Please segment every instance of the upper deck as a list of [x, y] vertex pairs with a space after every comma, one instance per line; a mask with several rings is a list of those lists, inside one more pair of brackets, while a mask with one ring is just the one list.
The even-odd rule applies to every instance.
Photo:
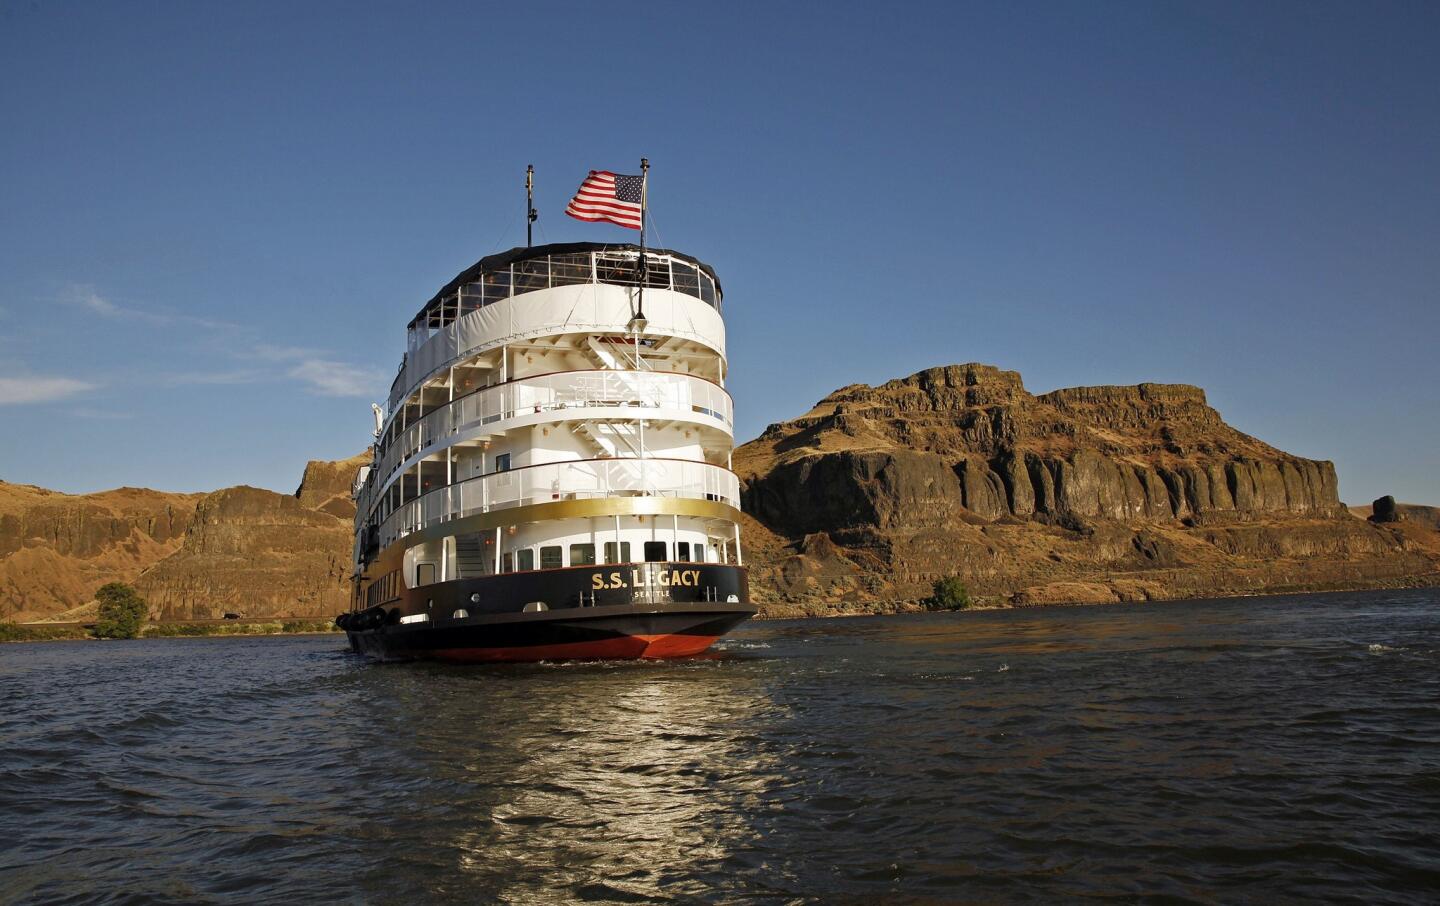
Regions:
[[[645, 308], [651, 316], [651, 333], [696, 333], [693, 339], [723, 348], [722, 290], [713, 269], [696, 258], [668, 249], [647, 249], [644, 276], [640, 272], [640, 246], [630, 244], [568, 243], [514, 249], [482, 259], [442, 287], [408, 323], [407, 351], [391, 389], [387, 409], [391, 418], [416, 387], [458, 356], [505, 336], [518, 338], [526, 334], [544, 333], [547, 325], [578, 329], [583, 322], [602, 330], [623, 326], [629, 315], [620, 313], [631, 304], [623, 291], [643, 287], [656, 293], [653, 300], [647, 295]], [[533, 295], [534, 305], [519, 297]]]
[[[595, 284], [634, 287], [642, 285], [639, 263], [640, 247], [632, 244], [566, 243], [514, 249], [484, 258], [457, 276], [425, 304], [407, 327], [407, 349], [414, 350], [436, 333], [466, 314], [525, 293], [561, 286]], [[698, 298], [720, 311], [723, 291], [712, 267], [690, 256], [672, 250], [647, 249], [643, 284], [646, 288], [673, 291]]]

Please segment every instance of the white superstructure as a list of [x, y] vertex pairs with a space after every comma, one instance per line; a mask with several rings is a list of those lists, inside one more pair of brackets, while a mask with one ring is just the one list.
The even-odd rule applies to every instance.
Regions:
[[642, 297], [639, 248], [585, 243], [518, 249], [481, 260], [435, 296], [408, 326], [408, 350], [383, 412], [372, 467], [357, 488], [356, 609], [399, 599], [404, 590], [464, 579], [612, 564], [741, 564], [738, 480], [728, 467], [733, 441], [733, 405], [726, 389], [725, 331], [719, 286], [711, 269], [686, 255], [659, 249], [646, 252]]

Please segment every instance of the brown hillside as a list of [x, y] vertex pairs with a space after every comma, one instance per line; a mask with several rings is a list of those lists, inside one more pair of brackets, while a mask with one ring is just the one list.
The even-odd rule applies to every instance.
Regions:
[[[916, 603], [939, 575], [959, 574], [977, 594], [1007, 602], [1134, 600], [1435, 582], [1440, 561], [1440, 521], [1432, 508], [1399, 504], [1402, 520], [1378, 524], [1350, 514], [1338, 499], [1333, 465], [1288, 454], [1228, 426], [1197, 387], [1159, 384], [1076, 388], [1032, 396], [1016, 373], [973, 364], [932, 369], [876, 387], [854, 385], [835, 391], [802, 417], [776, 425], [734, 452], [746, 509], [742, 533], [756, 600], [772, 614], [891, 608]], [[130, 488], [79, 497], [0, 482], [0, 617], [28, 619], [84, 610], [99, 585], [116, 580], [134, 582], [150, 600], [156, 618], [203, 618], [236, 611], [251, 617], [312, 616], [344, 609], [352, 542], [350, 484], [369, 453], [337, 462], [311, 461], [294, 496], [240, 486], [206, 495], [176, 495]]]
[[301, 482], [294, 495], [304, 507], [324, 510], [345, 519], [353, 519], [355, 508], [351, 495], [352, 487], [357, 471], [371, 462], [371, 453], [367, 451], [348, 459], [337, 461], [312, 460], [306, 465]]
[[1436, 572], [1436, 558], [1422, 539], [1353, 518], [1339, 501], [1333, 464], [1289, 455], [1225, 424], [1199, 388], [1181, 384], [1072, 388], [1032, 396], [1017, 373], [970, 363], [932, 369], [876, 387], [855, 384], [832, 393], [801, 418], [775, 425], [734, 453], [747, 512], [787, 544], [778, 560], [752, 555], [755, 594], [777, 604], [813, 607], [922, 597], [938, 576], [957, 573], [980, 593], [1015, 601], [1104, 600], [1222, 594], [1411, 581]]
[[354, 507], [348, 494], [356, 469], [369, 460], [369, 453], [336, 462], [309, 462], [295, 496], [246, 487], [232, 488], [208, 494], [175, 494], [128, 487], [89, 495], [69, 495], [30, 486], [0, 483], [0, 619], [25, 620], [86, 617], [96, 589], [110, 581], [133, 583], [148, 597], [156, 618], [209, 618], [236, 611], [255, 617], [331, 614], [343, 608], [347, 595]]
[[346, 608], [354, 523], [349, 519], [303, 505], [300, 498], [249, 487], [234, 487], [206, 495], [199, 503], [181, 549], [143, 573], [136, 585], [150, 603], [152, 617], [159, 619], [206, 619], [234, 611], [246, 617], [271, 617], [331, 615]]
[[0, 482], [0, 619], [36, 619], [87, 603], [99, 587], [109, 581], [133, 582], [146, 569], [179, 549], [200, 495], [168, 493], [127, 487], [86, 495], [70, 495], [31, 486]]

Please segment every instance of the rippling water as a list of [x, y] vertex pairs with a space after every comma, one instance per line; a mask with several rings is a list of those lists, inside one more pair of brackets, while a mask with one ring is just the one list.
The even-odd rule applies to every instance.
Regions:
[[1420, 902], [1440, 893], [1440, 593], [1409, 591], [1156, 605], [755, 623], [720, 644], [714, 657], [680, 662], [451, 668], [429, 665], [373, 665], [345, 652], [335, 636], [0, 645], [0, 902], [559, 902], [574, 901], [867, 902], [1042, 901], [1096, 895], [1230, 901], [1309, 898]]

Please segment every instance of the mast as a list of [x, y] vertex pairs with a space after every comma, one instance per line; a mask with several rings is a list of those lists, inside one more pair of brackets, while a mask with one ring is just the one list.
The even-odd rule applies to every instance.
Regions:
[[[642, 176], [640, 246], [640, 278], [636, 312], [634, 316], [634, 320], [639, 328], [643, 328], [646, 321], [643, 311], [643, 295], [645, 286], [648, 280], [646, 253], [646, 222], [648, 218], [648, 173], [649, 167], [648, 158], [642, 158], [641, 163]], [[636, 353], [638, 359], [638, 347]]]
[[[648, 207], [648, 158], [641, 159], [642, 180], [641, 202], [640, 269], [640, 277], [636, 311], [631, 321], [633, 328], [633, 343], [632, 350], [637, 367], [643, 367], [643, 361], [641, 357], [639, 337], [647, 322], [643, 312], [643, 296], [648, 277], [645, 231]], [[649, 489], [645, 442], [645, 420], [643, 416], [638, 419], [638, 438], [642, 488]]]
[[533, 205], [533, 165], [527, 165], [526, 183], [527, 197], [527, 248], [532, 247], [532, 225], [538, 217], [538, 213]]

